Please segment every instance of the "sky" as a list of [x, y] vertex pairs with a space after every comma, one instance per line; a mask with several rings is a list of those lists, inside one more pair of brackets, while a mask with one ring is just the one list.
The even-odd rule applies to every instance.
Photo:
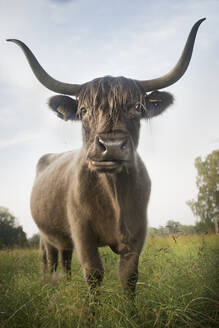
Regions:
[[168, 220], [175, 220], [185, 224], [194, 224], [196, 220], [186, 202], [197, 197], [195, 159], [198, 155], [203, 158], [219, 146], [218, 78], [219, 74], [219, 0], [186, 0], [182, 1], [168, 0], [111, 0], [42, 0], [34, 1], [22, 0], [16, 1], [0, 1], [0, 99], [1, 104], [0, 127], [0, 205], [8, 208], [18, 219], [29, 237], [38, 230], [31, 217], [29, 202], [31, 190], [35, 175], [35, 166], [40, 156], [46, 153], [67, 151], [82, 146], [80, 122], [71, 123], [60, 120], [47, 109], [48, 98], [55, 94], [39, 83], [34, 76], [21, 50], [15, 44], [6, 42], [7, 38], [18, 38], [29, 46], [48, 73], [60, 81], [72, 83], [82, 83], [104, 75], [121, 76], [142, 80], [155, 78], [165, 74], [175, 65], [180, 55], [189, 32], [194, 23], [201, 18], [206, 17], [199, 29], [190, 66], [184, 76], [175, 84], [163, 90], [173, 93], [176, 102], [161, 116], [141, 123], [140, 143], [138, 150], [149, 172], [152, 182], [152, 191], [148, 213], [150, 226], [157, 227], [165, 225]]

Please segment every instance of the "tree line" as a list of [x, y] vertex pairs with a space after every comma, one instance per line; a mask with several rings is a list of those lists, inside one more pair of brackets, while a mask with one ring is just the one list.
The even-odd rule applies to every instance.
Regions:
[[18, 220], [8, 209], [4, 207], [0, 207], [0, 249], [2, 249], [14, 247], [31, 247], [38, 246], [39, 244], [39, 234], [35, 234], [30, 238], [28, 239], [26, 234], [24, 231], [22, 226], [18, 224]]
[[[195, 167], [197, 170], [197, 174], [196, 183], [198, 190], [197, 198], [187, 201], [187, 204], [190, 208], [197, 219], [196, 225], [182, 225], [179, 221], [169, 220], [165, 226], [161, 226], [158, 228], [150, 228], [149, 231], [151, 235], [186, 234], [206, 233], [207, 232], [211, 233], [215, 231], [215, 224], [214, 222], [215, 218], [219, 218], [219, 150], [215, 150], [202, 160], [201, 157], [195, 158]], [[5, 207], [0, 207], [0, 249], [14, 247], [14, 246], [23, 247], [33, 247], [39, 245], [39, 234], [35, 234], [30, 238], [28, 239], [26, 234], [23, 230], [22, 226], [18, 224], [17, 218]]]
[[215, 232], [215, 221], [216, 217], [219, 221], [219, 150], [215, 150], [203, 159], [200, 157], [195, 158], [195, 167], [197, 170], [196, 184], [198, 189], [197, 197], [196, 199], [188, 200], [186, 203], [190, 208], [197, 219], [195, 225], [182, 225], [180, 222], [176, 221], [169, 220], [165, 226], [161, 226], [158, 228], [150, 228], [150, 233], [153, 235], [164, 235], [181, 233], [184, 234], [212, 233]]
[[215, 218], [219, 219], [219, 150], [215, 150], [202, 160], [201, 157], [196, 158], [195, 162], [195, 166], [197, 170], [197, 174], [196, 183], [198, 190], [197, 199], [187, 201], [187, 204], [190, 208], [198, 220], [196, 224], [197, 228], [201, 231], [213, 232], [215, 229]]
[[173, 234], [173, 235], [180, 234], [187, 235], [192, 234], [196, 234], [200, 233], [200, 232], [195, 225], [184, 225], [179, 222], [180, 221], [168, 220], [165, 226], [161, 226], [158, 228], [150, 227], [149, 230], [149, 234], [153, 236], [161, 236]]

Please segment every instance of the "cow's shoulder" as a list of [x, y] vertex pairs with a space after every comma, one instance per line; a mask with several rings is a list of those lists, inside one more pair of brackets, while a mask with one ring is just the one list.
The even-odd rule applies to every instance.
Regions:
[[60, 157], [61, 154], [56, 154], [48, 153], [50, 154], [45, 154], [39, 158], [41, 159], [38, 160], [37, 167], [37, 172], [41, 172], [42, 171], [47, 167], [54, 161], [59, 157]]
[[37, 173], [39, 173], [43, 171], [47, 168], [52, 165], [53, 166], [60, 165], [62, 166], [75, 159], [77, 152], [78, 151], [70, 151], [72, 152], [56, 153], [51, 153], [41, 156], [37, 164]]
[[51, 170], [55, 170], [61, 168], [63, 169], [71, 164], [71, 166], [75, 166], [75, 164], [80, 156], [80, 150], [75, 150], [57, 154], [56, 153], [46, 154], [40, 157], [40, 158], [37, 164], [37, 174], [42, 172], [51, 167]]

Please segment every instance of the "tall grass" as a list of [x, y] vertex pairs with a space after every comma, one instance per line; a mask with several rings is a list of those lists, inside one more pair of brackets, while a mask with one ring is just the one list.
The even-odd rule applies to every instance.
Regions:
[[142, 254], [139, 267], [139, 277], [135, 302], [128, 302], [123, 296], [117, 273], [118, 263], [118, 256], [114, 255], [108, 247], [100, 250], [105, 269], [105, 278], [100, 289], [99, 302], [94, 302], [88, 293], [87, 287], [82, 276], [81, 268], [75, 256], [72, 260], [72, 277], [71, 281], [63, 279], [45, 283], [40, 281], [40, 263], [37, 250], [6, 250], [0, 252], [0, 328], [6, 328], [47, 327], [51, 328], [84, 327], [97, 327], [101, 328], [124, 327], [170, 327], [215, 328], [219, 326], [219, 236], [182, 236], [178, 238], [166, 237], [150, 237]]

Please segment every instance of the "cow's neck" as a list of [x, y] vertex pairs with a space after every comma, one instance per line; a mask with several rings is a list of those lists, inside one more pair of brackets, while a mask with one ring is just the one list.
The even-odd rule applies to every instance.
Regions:
[[[132, 221], [131, 214], [133, 217], [133, 202], [135, 199], [137, 175], [138, 176], [136, 163], [128, 170], [123, 169], [120, 173], [108, 174], [110, 173], [99, 173], [90, 170], [86, 161], [82, 158], [80, 171], [78, 178], [77, 193], [79, 197], [79, 203], [84, 205], [80, 211], [85, 213], [92, 223], [93, 230], [97, 232], [97, 235], [103, 237], [103, 243], [110, 245], [111, 248], [118, 252], [128, 247], [131, 234], [129, 233], [130, 227], [130, 222]], [[112, 241], [112, 236], [109, 236], [109, 231], [113, 231], [116, 236]], [[99, 231], [101, 228], [101, 234]]]
[[129, 210], [129, 201], [133, 199], [133, 193], [134, 193], [137, 176], [137, 171], [138, 169], [136, 163], [133, 163], [133, 166], [129, 168], [123, 168], [121, 172], [113, 173], [99, 173], [90, 170], [87, 163], [85, 159], [82, 159], [81, 164], [82, 164], [79, 176], [79, 181], [83, 181], [81, 186], [87, 196], [87, 192], [89, 189], [89, 194], [93, 194], [92, 200], [95, 197], [100, 203], [106, 200], [110, 201], [112, 208], [115, 213], [115, 215], [118, 219], [122, 216], [127, 214], [123, 212]]
[[136, 173], [134, 169], [129, 171], [124, 170], [120, 173], [116, 174], [105, 174], [100, 176], [101, 181], [104, 187], [104, 191], [108, 194], [110, 200], [115, 214], [115, 220], [117, 221], [117, 225], [120, 232], [120, 243], [118, 243], [118, 248], [122, 249], [128, 245], [129, 243], [130, 234], [129, 229], [127, 225], [128, 218], [130, 214], [130, 210], [129, 206], [133, 197], [132, 193], [135, 191], [134, 184], [134, 178]]

